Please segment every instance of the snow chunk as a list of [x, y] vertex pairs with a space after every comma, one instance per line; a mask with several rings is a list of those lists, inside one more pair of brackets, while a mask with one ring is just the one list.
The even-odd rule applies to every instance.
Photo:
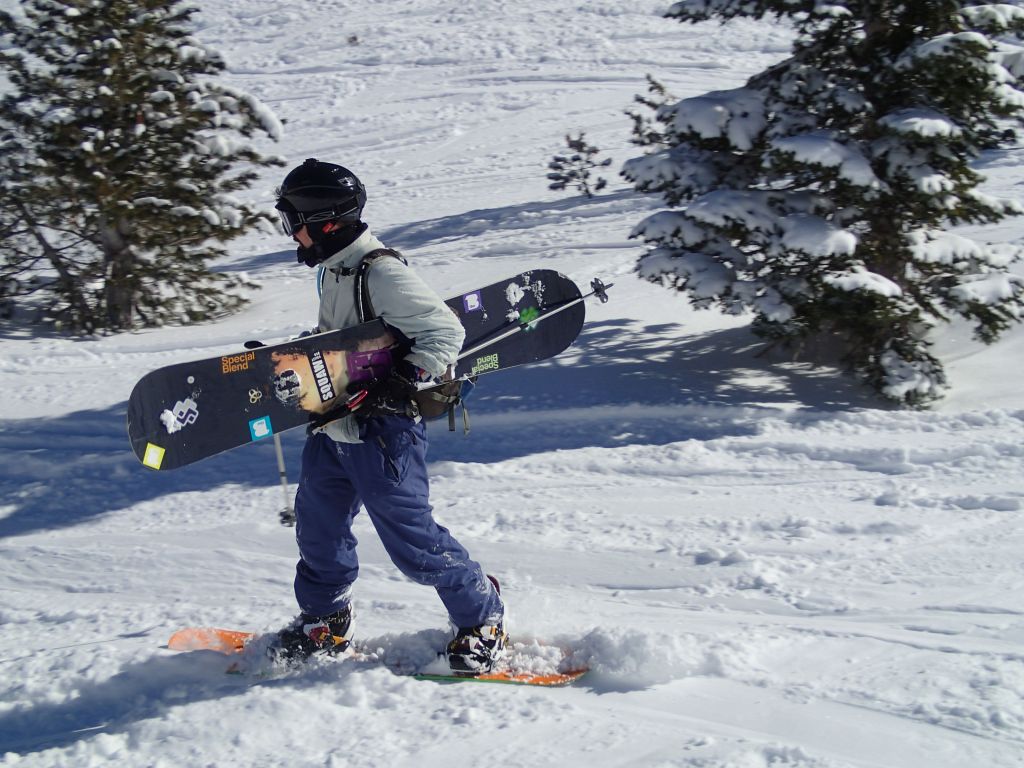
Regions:
[[1008, 215], [1019, 215], [1024, 214], [1024, 205], [1019, 201], [1014, 199], [1000, 198], [989, 195], [978, 189], [973, 189], [968, 191], [968, 195], [977, 202], [987, 207], [1002, 211]]
[[[195, 62], [202, 62], [212, 58], [215, 59], [220, 57], [215, 56], [211, 56], [208, 50], [195, 44], [186, 43], [178, 47], [178, 53], [182, 60], [186, 62], [192, 61]], [[194, 41], [189, 42], [194, 43]]]
[[686, 213], [694, 219], [717, 226], [726, 226], [738, 222], [749, 229], [760, 229], [764, 231], [770, 231], [779, 219], [778, 215], [770, 206], [766, 195], [762, 193], [730, 190], [718, 190], [702, 196], [686, 209]]
[[955, 191], [955, 182], [951, 178], [944, 174], [931, 172], [913, 173], [915, 184], [920, 191], [930, 195], [937, 195]]
[[970, 26], [996, 27], [1004, 29], [1015, 23], [1024, 21], [1024, 8], [1015, 5], [1005, 4], [986, 5], [969, 7], [960, 9], [959, 13]]
[[241, 96], [252, 112], [262, 129], [274, 140], [280, 140], [284, 134], [284, 128], [282, 123], [274, 112], [266, 105], [256, 98], [248, 94], [244, 94]]
[[823, 281], [827, 284], [848, 292], [863, 291], [879, 294], [887, 298], [895, 298], [902, 295], [902, 291], [898, 285], [881, 275], [869, 271], [861, 265], [857, 265], [846, 271], [830, 273], [824, 276]]
[[663, 118], [670, 117], [673, 129], [681, 134], [694, 133], [704, 139], [727, 138], [732, 145], [741, 150], [751, 149], [758, 134], [762, 132], [767, 124], [763, 94], [753, 90], [742, 88], [733, 90], [713, 92], [697, 97], [683, 100], [674, 106], [663, 108], [658, 115]]
[[813, 12], [815, 16], [826, 16], [834, 18], [846, 17], [850, 17], [852, 14], [850, 10], [844, 6], [818, 0], [815, 4]]
[[793, 156], [798, 162], [838, 169], [841, 177], [853, 184], [877, 189], [882, 185], [864, 155], [854, 148], [835, 140], [827, 132], [817, 132], [807, 134], [775, 139], [771, 145], [781, 152]]
[[925, 398], [936, 395], [941, 388], [941, 378], [939, 373], [933, 369], [928, 361], [908, 361], [890, 348], [880, 356], [879, 363], [885, 372], [882, 393], [892, 399], [901, 400], [914, 393]]
[[758, 296], [751, 302], [754, 310], [770, 322], [785, 323], [789, 321], [795, 316], [795, 312], [791, 305], [776, 291], [768, 288], [763, 295]]
[[[994, 87], [993, 90], [1002, 103], [1009, 106], [1017, 108], [1024, 107], [1024, 93], [1017, 89], [1007, 84], [1003, 83]], [[1000, 66], [998, 69], [1010, 75], [1009, 71]]]
[[695, 635], [657, 633], [634, 630], [610, 629], [594, 629], [582, 638], [556, 638], [560, 643], [571, 648], [570, 661], [588, 666], [592, 677], [634, 688], [640, 688], [698, 675], [733, 675], [748, 664], [749, 647], [725, 639], [711, 644]]
[[679, 152], [676, 147], [671, 150], [657, 152], [630, 159], [623, 164], [622, 175], [627, 179], [636, 183], [641, 191], [660, 188], [667, 184], [675, 184], [694, 189], [709, 189], [717, 177], [714, 165], [695, 157], [693, 151]]
[[169, 434], [173, 434], [179, 431], [183, 428], [182, 424], [171, 410], [166, 409], [161, 412], [159, 418]]
[[971, 31], [957, 33], [951, 33], [940, 35], [923, 43], [904, 56], [899, 65], [905, 67], [910, 65], [910, 58], [924, 58], [962, 55], [962, 45], [979, 45], [987, 48], [990, 44], [989, 39], [983, 34]]
[[839, 228], [819, 217], [807, 214], [793, 214], [781, 219], [782, 243], [787, 249], [800, 251], [814, 256], [851, 255], [856, 250], [857, 238], [850, 232]]
[[677, 211], [661, 211], [650, 216], [635, 227], [631, 233], [630, 237], [640, 237], [649, 242], [655, 241], [667, 244], [692, 245], [705, 241], [709, 235], [708, 231], [696, 223], [684, 213]]
[[927, 263], [950, 265], [960, 261], [977, 259], [983, 257], [983, 248], [975, 241], [956, 234], [935, 230], [917, 230], [907, 235], [910, 245], [909, 249], [915, 261]]
[[511, 282], [506, 288], [505, 294], [506, 300], [511, 307], [514, 307], [520, 303], [524, 298], [525, 294], [521, 287], [517, 283]]
[[215, 134], [215, 135], [203, 137], [201, 141], [202, 146], [212, 155], [226, 157], [232, 154], [235, 144], [222, 134]]
[[1024, 258], [1024, 247], [1009, 243], [997, 243], [993, 244], [987, 244], [985, 250], [985, 262], [988, 266], [1000, 269], [1004, 269]]
[[168, 200], [151, 196], [136, 198], [132, 203], [137, 206], [141, 205], [145, 205], [157, 207], [167, 207], [173, 204]]
[[646, 279], [653, 279], [665, 274], [674, 276], [684, 283], [695, 300], [711, 300], [724, 294], [737, 278], [733, 271], [710, 255], [705, 253], [664, 249], [656, 249], [641, 258], [637, 274]]
[[[1003, 273], [970, 276], [962, 279], [960, 283], [949, 291], [952, 297], [965, 303], [980, 304], [990, 306], [998, 305], [1013, 299], [1024, 291], [1024, 279], [1016, 276]], [[1011, 304], [1004, 308], [1011, 312], [1015, 309]]]
[[924, 108], [912, 108], [894, 112], [881, 118], [879, 123], [901, 134], [915, 134], [925, 137], [960, 137], [963, 132], [960, 126], [948, 117], [937, 111]]
[[46, 112], [42, 119], [45, 124], [69, 124], [73, 122], [76, 116], [74, 111], [66, 107], [60, 107]]

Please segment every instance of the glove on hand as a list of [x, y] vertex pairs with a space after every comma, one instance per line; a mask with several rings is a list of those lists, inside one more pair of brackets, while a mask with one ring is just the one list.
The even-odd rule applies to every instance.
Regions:
[[365, 387], [366, 395], [352, 410], [361, 415], [368, 416], [391, 415], [403, 415], [414, 416], [416, 412], [413, 402], [413, 398], [417, 391], [416, 382], [407, 374], [412, 373], [411, 366], [400, 364], [386, 377], [376, 380]]

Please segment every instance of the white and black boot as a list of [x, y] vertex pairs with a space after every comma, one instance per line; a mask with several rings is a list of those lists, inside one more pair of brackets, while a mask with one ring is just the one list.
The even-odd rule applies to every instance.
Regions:
[[350, 605], [335, 613], [320, 617], [302, 614], [278, 633], [277, 641], [268, 649], [273, 658], [288, 661], [301, 661], [313, 655], [336, 655], [343, 652], [350, 646], [352, 634], [353, 611]]
[[[465, 628], [460, 627], [455, 629], [455, 636], [447, 645], [446, 654], [449, 665], [453, 672], [460, 675], [474, 676], [490, 672], [498, 660], [503, 657], [508, 640], [508, 635], [504, 627], [504, 615], [489, 618], [484, 624]], [[487, 575], [499, 595], [500, 585], [495, 577]]]

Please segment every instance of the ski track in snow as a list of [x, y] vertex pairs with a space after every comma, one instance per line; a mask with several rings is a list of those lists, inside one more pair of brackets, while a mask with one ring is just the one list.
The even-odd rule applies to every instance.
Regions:
[[[209, 624], [271, 632], [292, 617], [293, 536], [275, 520], [283, 502], [270, 444], [237, 450], [178, 473], [150, 473], [131, 456], [124, 430], [125, 403], [134, 381], [158, 365], [235, 351], [244, 339], [292, 337], [315, 321], [312, 273], [296, 266], [282, 237], [258, 232], [234, 245], [224, 268], [244, 271], [263, 286], [245, 312], [214, 324], [72, 341], [44, 334], [4, 336], [0, 381], [8, 394], [0, 418], [0, 766], [187, 765], [433, 766], [496, 760], [507, 766], [555, 765], [786, 768], [1021, 766], [1024, 762], [1024, 402], [1019, 392], [1024, 332], [984, 350], [956, 325], [939, 342], [955, 391], [933, 412], [893, 411], [829, 366], [815, 368], [763, 354], [742, 320], [693, 311], [679, 298], [631, 274], [640, 247], [627, 234], [658, 202], [631, 194], [611, 171], [609, 190], [592, 200], [546, 191], [544, 167], [567, 133], [581, 130], [617, 164], [634, 155], [623, 114], [649, 71], [680, 97], [734, 86], [787, 52], [789, 33], [767, 23], [685, 26], [659, 18], [664, 2], [445, 2], [202, 2], [197, 37], [228, 57], [228, 81], [255, 94], [287, 121], [285, 142], [270, 149], [294, 163], [312, 155], [350, 165], [370, 187], [367, 217], [386, 241], [408, 253], [437, 291], [447, 296], [535, 266], [559, 269], [585, 286], [594, 275], [614, 284], [608, 305], [591, 303], [579, 343], [553, 362], [485, 377], [471, 402], [472, 432], [466, 437], [430, 427], [435, 513], [503, 583], [514, 640], [560, 644], [593, 671], [572, 689], [422, 684], [375, 664], [340, 659], [265, 677], [224, 675], [225, 658], [206, 652], [175, 654], [161, 647], [180, 626]], [[357, 637], [387, 659], [422, 659], [444, 644], [446, 617], [434, 595], [397, 574], [363, 516], [357, 521], [362, 569], [357, 594]], [[982, 164], [996, 193], [1013, 194], [1021, 165], [1006, 152]], [[289, 477], [295, 482], [302, 434], [284, 435]], [[249, 195], [269, 204], [279, 171], [271, 169]], [[989, 233], [993, 239], [1021, 240], [1022, 225], [1007, 222]]]

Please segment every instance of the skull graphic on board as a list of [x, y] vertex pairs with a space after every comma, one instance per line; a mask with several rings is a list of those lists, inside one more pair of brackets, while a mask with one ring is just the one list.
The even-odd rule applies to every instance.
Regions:
[[293, 369], [286, 369], [274, 375], [274, 393], [276, 398], [283, 404], [287, 406], [292, 406], [298, 404], [301, 394], [301, 381], [297, 372]]

